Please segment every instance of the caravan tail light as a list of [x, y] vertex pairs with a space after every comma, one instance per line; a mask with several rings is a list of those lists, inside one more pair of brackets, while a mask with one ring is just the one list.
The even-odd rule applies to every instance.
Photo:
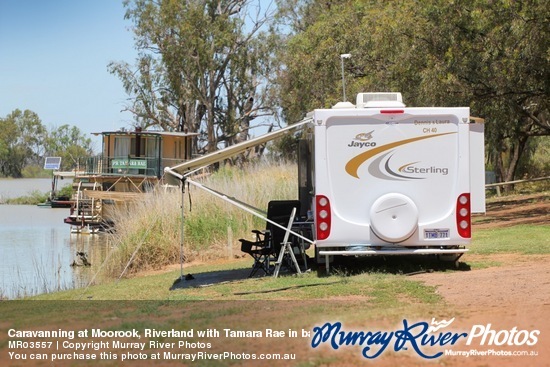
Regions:
[[460, 236], [464, 238], [471, 238], [471, 226], [470, 203], [470, 193], [463, 193], [457, 198], [456, 215], [457, 229]]
[[380, 113], [383, 114], [403, 114], [404, 112], [404, 110], [400, 109], [396, 109], [392, 110], [380, 110]]
[[327, 197], [322, 195], [316, 195], [316, 225], [317, 239], [322, 240], [328, 238], [330, 234], [331, 224], [331, 212], [330, 203]]

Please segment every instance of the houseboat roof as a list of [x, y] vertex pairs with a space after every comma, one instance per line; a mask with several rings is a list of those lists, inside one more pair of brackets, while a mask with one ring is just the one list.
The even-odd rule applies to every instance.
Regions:
[[200, 134], [196, 133], [175, 132], [165, 131], [152, 131], [148, 130], [136, 131], [119, 130], [117, 131], [113, 131], [95, 132], [91, 134], [96, 136], [101, 135], [107, 136], [108, 135], [116, 135], [120, 136], [129, 135], [135, 135], [139, 134], [142, 135], [165, 136], [181, 137], [196, 136]]
[[65, 178], [73, 178], [77, 176], [78, 172], [74, 171], [54, 171], [53, 174], [53, 176], [61, 177], [62, 179]]

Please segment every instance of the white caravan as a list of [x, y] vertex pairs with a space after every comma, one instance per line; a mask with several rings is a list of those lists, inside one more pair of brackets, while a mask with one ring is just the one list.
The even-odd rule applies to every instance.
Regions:
[[331, 109], [317, 109], [310, 114], [313, 127], [308, 131], [306, 152], [300, 156], [310, 158], [310, 178], [302, 174], [301, 192], [308, 191], [312, 194], [316, 250], [319, 260], [329, 260], [328, 256], [341, 255], [453, 254], [456, 260], [471, 240], [471, 213], [485, 212], [484, 177], [484, 148], [483, 125], [471, 121], [468, 108], [406, 108], [399, 93], [362, 93], [357, 96], [357, 104], [339, 103]]

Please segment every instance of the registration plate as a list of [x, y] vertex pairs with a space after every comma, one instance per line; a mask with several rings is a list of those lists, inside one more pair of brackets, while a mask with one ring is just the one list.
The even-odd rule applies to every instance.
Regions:
[[428, 229], [424, 230], [424, 238], [427, 239], [445, 239], [450, 237], [450, 234], [449, 229]]

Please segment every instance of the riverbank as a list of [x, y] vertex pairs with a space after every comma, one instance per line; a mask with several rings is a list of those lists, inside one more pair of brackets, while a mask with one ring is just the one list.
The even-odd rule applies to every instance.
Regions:
[[0, 198], [0, 205], [38, 205], [47, 201], [49, 197], [49, 192], [43, 193], [37, 190], [32, 192], [27, 195], [11, 198]]
[[[543, 256], [550, 255], [550, 196], [545, 192], [540, 194], [521, 195], [489, 199], [487, 206], [487, 215], [474, 217], [473, 239], [470, 252], [463, 257], [460, 270], [478, 270], [501, 265], [494, 255], [509, 254]], [[325, 277], [318, 278], [315, 271], [298, 278], [293, 277], [253, 279], [233, 279], [240, 281], [233, 284], [217, 284], [214, 280], [208, 290], [194, 289], [192, 280], [184, 284], [190, 287], [185, 293], [174, 292], [173, 284], [180, 276], [179, 263], [156, 271], [150, 271], [113, 282], [84, 289], [39, 296], [35, 299], [74, 300], [86, 298], [108, 300], [124, 299], [129, 300], [143, 299], [170, 300], [201, 299], [242, 299], [242, 296], [235, 297], [230, 294], [263, 287], [267, 289], [284, 287], [290, 284], [305, 285], [311, 282], [332, 282]], [[375, 282], [370, 276], [383, 278], [387, 273], [400, 274], [406, 272], [425, 271], [429, 265], [435, 269], [443, 265], [431, 263], [422, 257], [413, 258], [412, 265], [396, 261], [393, 268], [387, 266], [387, 259], [378, 264], [380, 258], [366, 258], [361, 263], [363, 267], [356, 270], [359, 280], [365, 280], [365, 284], [360, 283], [359, 288], [372, 289], [366, 284]], [[251, 266], [251, 258], [245, 257], [237, 259], [198, 260], [184, 264], [183, 274], [209, 274], [234, 271], [236, 275]], [[361, 294], [349, 290], [347, 286], [332, 285], [323, 289], [323, 293], [332, 287], [334, 296], [342, 296], [346, 294]], [[346, 269], [335, 269], [337, 279], [354, 279]], [[315, 298], [316, 291], [307, 287], [296, 294], [308, 298]], [[233, 255], [242, 256], [241, 251], [236, 251]]]
[[[84, 299], [107, 300], [177, 300], [268, 299], [281, 297], [296, 299], [314, 299], [318, 297], [366, 297], [370, 299], [378, 287], [387, 282], [380, 296], [381, 300], [393, 300], [401, 298], [419, 300], [429, 304], [438, 297], [433, 288], [425, 288], [419, 284], [411, 285], [405, 274], [433, 270], [444, 273], [453, 270], [450, 265], [431, 260], [427, 257], [389, 258], [365, 258], [360, 260], [358, 267], [334, 267], [334, 275], [325, 277], [321, 268], [319, 277], [315, 270], [301, 276], [283, 277], [276, 279], [269, 277], [248, 279], [247, 277], [252, 261], [250, 257], [231, 260], [219, 260], [208, 263], [200, 263], [184, 264], [183, 275], [192, 274], [198, 281], [188, 280], [179, 285], [174, 283], [180, 279], [180, 269], [178, 264], [159, 271], [90, 287], [32, 297], [38, 300], [79, 300]], [[550, 227], [546, 225], [518, 225], [513, 227], [496, 231], [492, 229], [483, 229], [474, 232], [474, 244], [470, 247], [471, 251], [462, 258], [458, 271], [475, 271], [496, 267], [513, 265], [512, 261], [503, 262], [502, 258], [510, 255], [518, 256], [518, 262], [534, 261], [536, 264], [542, 258], [550, 261]], [[296, 289], [280, 293], [271, 291], [293, 285]], [[201, 283], [200, 277], [207, 277], [212, 280], [207, 284]], [[324, 285], [318, 289], [310, 286], [315, 282]], [[224, 276], [234, 274], [230, 284]], [[216, 279], [215, 274], [220, 274], [221, 280]], [[503, 287], [500, 282], [494, 286]], [[243, 291], [249, 295], [242, 295]]]
[[[462, 267], [466, 269], [482, 269], [495, 266], [496, 258], [488, 258], [484, 260], [483, 256], [503, 253], [508, 254], [541, 255], [550, 254], [550, 196], [548, 192], [492, 198], [487, 201], [487, 214], [473, 217], [473, 239], [470, 252], [465, 255]], [[218, 294], [214, 286], [210, 292], [201, 293], [194, 290], [181, 294], [173, 291], [172, 285], [180, 276], [180, 264], [166, 265], [144, 268], [139, 271], [123, 273], [131, 279], [121, 279], [81, 290], [77, 290], [40, 296], [36, 299], [75, 300], [84, 298], [108, 300], [123, 299], [127, 300], [146, 299], [167, 300], [208, 299], [213, 298], [227, 299], [230, 286], [224, 283]], [[243, 255], [238, 248], [236, 238], [229, 252], [226, 243], [210, 249], [212, 255], [188, 256], [189, 251], [200, 251], [187, 242], [190, 238], [186, 235], [185, 252], [187, 259], [184, 265], [184, 274], [209, 274], [235, 271], [235, 275], [251, 267], [251, 259]], [[387, 272], [400, 274], [408, 272], [425, 271], [427, 267], [422, 257], [414, 258], [412, 265], [397, 261], [392, 268], [384, 267], [388, 260], [383, 259], [381, 267], [376, 265], [361, 267], [355, 271], [359, 273], [379, 272], [383, 274]], [[318, 279], [315, 271], [297, 280], [274, 280], [273, 287], [284, 287], [290, 283]], [[231, 291], [239, 293], [259, 283], [248, 283], [244, 276], [235, 286]], [[172, 228], [175, 237], [173, 241], [176, 253], [179, 254], [179, 227]], [[336, 268], [336, 275], [348, 277], [348, 268], [340, 269]], [[127, 260], [123, 263], [119, 260], [121, 265], [134, 267], [133, 262]], [[350, 293], [346, 290], [335, 290], [334, 295]], [[122, 272], [114, 273], [113, 280], [122, 277]], [[316, 296], [313, 289], [312, 294], [304, 296], [308, 298]], [[137, 241], [132, 248], [136, 248], [141, 244]], [[211, 285], [218, 285], [214, 278]], [[194, 228], [186, 227], [186, 233]], [[193, 289], [193, 282], [189, 282], [189, 286]], [[139, 251], [149, 251], [142, 247]], [[222, 236], [220, 241], [228, 240]], [[435, 268], [442, 266], [431, 264]], [[149, 215], [156, 212], [150, 210]]]
[[[312, 272], [299, 276], [284, 274], [280, 277], [246, 278], [251, 266], [251, 258], [217, 262], [213, 264], [187, 264], [183, 274], [193, 274], [193, 280], [180, 280], [180, 269], [172, 269], [82, 289], [33, 297], [25, 301], [0, 302], [0, 323], [10, 314], [10, 325], [16, 324], [20, 328], [55, 330], [70, 325], [70, 330], [134, 330], [138, 335], [146, 330], [165, 332], [176, 330], [213, 332], [190, 338], [161, 339], [165, 342], [188, 340], [198, 345], [186, 353], [275, 353], [279, 356], [291, 354], [295, 359], [290, 362], [277, 359], [269, 362], [274, 366], [335, 366], [364, 365], [366, 361], [358, 346], [344, 344], [337, 351], [327, 345], [312, 349], [313, 330], [329, 323], [341, 323], [343, 330], [384, 331], [403, 330], [417, 322], [428, 327], [430, 320], [449, 320], [453, 325], [441, 332], [469, 332], [479, 325], [490, 325], [495, 330], [537, 330], [539, 337], [534, 345], [498, 346], [500, 353], [517, 350], [525, 352], [523, 356], [487, 354], [495, 347], [478, 341], [466, 347], [463, 341], [454, 346], [447, 343], [418, 349], [410, 348], [381, 353], [376, 359], [376, 366], [424, 366], [426, 361], [417, 354], [435, 355], [446, 366], [544, 366], [550, 357], [550, 306], [545, 301], [550, 293], [550, 283], [545, 281], [550, 270], [550, 228], [546, 225], [517, 225], [505, 230], [483, 229], [476, 231], [472, 251], [464, 256], [457, 270], [424, 258], [364, 258], [360, 269], [336, 268], [331, 276], [325, 276]], [[181, 365], [181, 361], [172, 361], [164, 352], [183, 353], [180, 349], [147, 344], [158, 339], [147, 337], [143, 356], [149, 366], [160, 352], [165, 366]], [[443, 352], [475, 348], [480, 353], [468, 358]], [[121, 356], [128, 350], [110, 349], [106, 343], [99, 351]], [[233, 337], [231, 331], [255, 333], [255, 337]], [[251, 360], [240, 360], [239, 366], [263, 366]], [[266, 336], [268, 332], [286, 333], [279, 340]], [[128, 361], [131, 366], [147, 365], [139, 361]], [[0, 345], [7, 345], [6, 337], [0, 335]], [[206, 366], [212, 364], [210, 359], [206, 364], [194, 363], [189, 365]], [[371, 356], [381, 349], [372, 345]], [[518, 242], [516, 238], [526, 238], [528, 233], [528, 241]], [[524, 245], [537, 243], [534, 250]], [[104, 341], [113, 339], [102, 337], [94, 340]], [[84, 365], [96, 365], [90, 361], [83, 361]]]

